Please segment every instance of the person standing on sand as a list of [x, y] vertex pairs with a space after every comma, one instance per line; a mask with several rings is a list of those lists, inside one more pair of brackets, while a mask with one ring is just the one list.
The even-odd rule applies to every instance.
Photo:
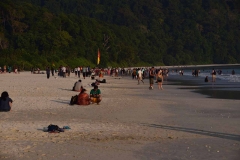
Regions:
[[54, 76], [54, 67], [52, 65], [51, 70], [52, 76]]
[[65, 66], [64, 66], [60, 69], [62, 69], [63, 77], [64, 78], [66, 78], [66, 70], [67, 70]]
[[46, 71], [47, 77], [48, 80], [50, 76], [50, 69], [51, 68], [47, 67]]
[[157, 74], [157, 78], [158, 88], [159, 89], [163, 90], [162, 83], [163, 85], [163, 71], [160, 69]]
[[159, 70], [157, 69], [155, 69], [155, 74], [156, 82], [154, 83], [157, 83], [157, 76], [160, 69], [161, 71], [161, 66]]
[[144, 85], [143, 77], [143, 74], [140, 68], [138, 70], [138, 86], [140, 83], [141, 80]]
[[79, 79], [80, 77], [80, 75], [81, 69], [78, 65], [77, 69], [77, 73]]
[[87, 68], [85, 67], [84, 66], [82, 70], [83, 74], [83, 78], [85, 79], [87, 72]]
[[149, 81], [150, 85], [149, 89], [153, 89], [154, 77], [155, 73], [154, 75], [154, 67], [152, 67], [149, 72]]
[[213, 67], [212, 74], [212, 82], [215, 82], [216, 80], [216, 72], [214, 68]]
[[77, 67], [74, 68], [75, 77], [77, 77]]
[[137, 74], [136, 71], [135, 67], [132, 72], [132, 79], [135, 79]]
[[4, 73], [8, 72], [7, 71], [7, 68], [5, 64], [3, 68], [4, 69]]

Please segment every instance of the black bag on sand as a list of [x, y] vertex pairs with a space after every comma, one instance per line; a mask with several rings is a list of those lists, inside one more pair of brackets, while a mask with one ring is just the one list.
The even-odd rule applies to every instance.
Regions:
[[78, 96], [79, 95], [75, 95], [74, 97], [73, 95], [70, 101], [70, 105], [72, 105], [77, 104]]
[[48, 127], [48, 132], [53, 133], [65, 132], [63, 131], [65, 130], [61, 128], [57, 125], [50, 124]]

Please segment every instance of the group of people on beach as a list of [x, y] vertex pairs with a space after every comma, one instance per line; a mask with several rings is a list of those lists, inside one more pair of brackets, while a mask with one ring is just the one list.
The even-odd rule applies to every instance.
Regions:
[[150, 85], [149, 89], [153, 90], [151, 89], [153, 89], [154, 79], [155, 78], [156, 78], [156, 82], [158, 85], [158, 89], [164, 90], [163, 89], [163, 87], [162, 86], [164, 78], [163, 74], [164, 74], [162, 69], [161, 68], [159, 69], [154, 69], [154, 67], [152, 67], [149, 72], [149, 81]]
[[19, 70], [20, 72], [20, 68], [15, 66], [12, 68], [11, 66], [7, 66], [5, 64], [2, 68], [0, 65], [0, 73], [12, 73], [12, 72], [16, 73], [20, 73]]
[[[213, 67], [211, 74], [212, 78], [212, 82], [216, 82], [216, 71]], [[204, 82], [209, 82], [208, 77], [207, 75], [204, 80]]]
[[[65, 77], [70, 77], [70, 73], [76, 74], [75, 75], [75, 77], [81, 78], [81, 74], [84, 80], [87, 77], [95, 77], [97, 75], [102, 78], [105, 73], [106, 75], [106, 70], [101, 68], [93, 68], [91, 69], [88, 65], [87, 67], [83, 66], [79, 66], [72, 69], [68, 66], [64, 66], [62, 64], [59, 68], [58, 66], [58, 70], [55, 70], [54, 67], [51, 67], [50, 69], [49, 65], [46, 69], [47, 78], [48, 78], [49, 80], [50, 76], [51, 73], [53, 77], [55, 72], [59, 77], [67, 78]], [[40, 70], [39, 71], [40, 73]], [[55, 77], [56, 79], [56, 76]]]
[[100, 103], [102, 99], [101, 96], [101, 92], [99, 88], [98, 89], [98, 84], [100, 83], [93, 83], [92, 87], [93, 86], [94, 88], [90, 90], [90, 95], [89, 95], [85, 92], [87, 91], [84, 87], [83, 89], [82, 81], [80, 80], [78, 80], [74, 85], [72, 90], [74, 91], [81, 92], [78, 95], [77, 100], [76, 98], [75, 104], [82, 105], [88, 105], [94, 103], [100, 104], [98, 103]]
[[[76, 82], [73, 88], [73, 90], [80, 92], [76, 101], [76, 104], [81, 105], [88, 105], [94, 103], [95, 103], [99, 104], [101, 101], [102, 100], [101, 93], [100, 88], [99, 90], [98, 85], [94, 85], [94, 88], [90, 90], [90, 94], [89, 96], [86, 92], [87, 90], [83, 88], [82, 83], [81, 85], [81, 80], [77, 81], [79, 82]], [[11, 110], [12, 109], [12, 105], [13, 101], [9, 96], [8, 92], [7, 91], [3, 91], [0, 98], [0, 112], [7, 112]]]
[[132, 79], [137, 79], [138, 83], [137, 84], [139, 85], [141, 81], [144, 85], [144, 83], [143, 79], [148, 78], [149, 78], [149, 85], [150, 83], [149, 89], [153, 90], [154, 79], [156, 79], [155, 83], [159, 84], [158, 85], [158, 89], [163, 89], [162, 85], [163, 83], [164, 77], [167, 77], [168, 75], [168, 70], [166, 69], [160, 69], [162, 68], [157, 69], [153, 67], [149, 68], [133, 68], [131, 72], [132, 74]]

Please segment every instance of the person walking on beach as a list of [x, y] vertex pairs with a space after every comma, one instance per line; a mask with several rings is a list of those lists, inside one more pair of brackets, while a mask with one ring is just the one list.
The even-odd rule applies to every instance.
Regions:
[[11, 110], [12, 106], [12, 102], [13, 102], [11, 98], [9, 98], [9, 96], [8, 92], [4, 91], [5, 92], [2, 92], [0, 99], [0, 112], [6, 112]]
[[154, 67], [152, 67], [149, 72], [149, 81], [150, 85], [149, 89], [153, 89], [154, 77], [155, 73], [154, 75]]
[[77, 77], [77, 67], [74, 68], [75, 77]]
[[137, 74], [137, 72], [135, 68], [134, 68], [132, 72], [132, 79], [135, 79]]
[[82, 70], [83, 74], [83, 78], [85, 79], [87, 72], [87, 68], [85, 67], [84, 66]]
[[143, 77], [143, 74], [140, 68], [138, 70], [138, 86], [140, 83], [141, 80], [144, 85]]
[[65, 66], [62, 67], [63, 78], [66, 78], [66, 70], [67, 70]]
[[52, 76], [54, 76], [54, 67], [52, 65], [51, 70]]
[[46, 70], [47, 78], [48, 80], [50, 76], [50, 72], [51, 72], [49, 67], [48, 66]]
[[216, 80], [216, 72], [214, 68], [213, 67], [212, 74], [212, 82], [215, 82]]
[[160, 69], [157, 74], [157, 78], [158, 88], [159, 89], [163, 90], [162, 83], [163, 85], [163, 71]]
[[79, 79], [80, 77], [81, 68], [79, 67], [77, 67], [77, 73]]

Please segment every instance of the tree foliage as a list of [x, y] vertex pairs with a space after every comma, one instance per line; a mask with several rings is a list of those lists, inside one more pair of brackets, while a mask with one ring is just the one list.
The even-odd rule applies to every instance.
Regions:
[[160, 65], [175, 65], [198, 64], [221, 63], [240, 63], [240, 43], [239, 39], [240, 35], [240, 23], [239, 10], [240, 4], [238, 0], [150, 0], [128, 0], [124, 1], [114, 0], [7, 0], [1, 0], [0, 5], [0, 54], [1, 56], [0, 65], [16, 65], [23, 66], [28, 69], [35, 66], [44, 67], [53, 63], [68, 65], [72, 67], [79, 65], [85, 65], [96, 66], [98, 48], [100, 49], [101, 55], [100, 67], [115, 66]]

